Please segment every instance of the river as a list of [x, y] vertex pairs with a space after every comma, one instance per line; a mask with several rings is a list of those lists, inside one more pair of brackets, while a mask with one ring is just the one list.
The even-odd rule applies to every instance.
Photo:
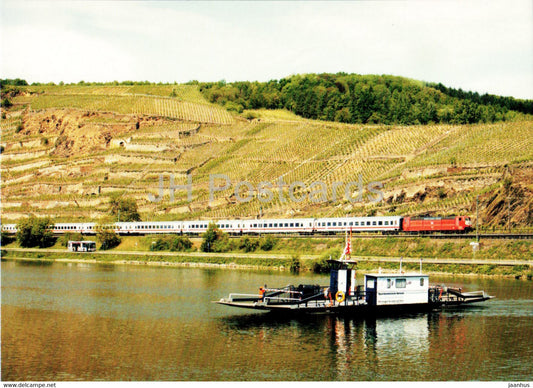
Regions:
[[304, 283], [328, 285], [328, 276], [306, 274], [294, 275], [285, 272], [224, 269], [159, 267], [73, 263], [37, 263], [2, 261], [2, 381], [146, 381], [529, 381], [533, 380], [533, 282], [524, 280], [442, 276], [431, 276], [432, 283], [461, 286], [468, 290], [483, 289], [498, 298], [467, 308], [387, 318], [343, 318], [325, 315], [291, 318], [240, 310], [212, 303], [231, 292], [257, 292], [260, 285], [279, 286]]

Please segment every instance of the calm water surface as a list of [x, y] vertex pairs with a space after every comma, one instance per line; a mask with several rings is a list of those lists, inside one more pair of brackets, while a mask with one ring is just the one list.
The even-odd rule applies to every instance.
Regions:
[[483, 289], [498, 298], [474, 307], [390, 318], [358, 319], [329, 316], [311, 316], [303, 318], [274, 317], [267, 313], [253, 313], [211, 303], [232, 292], [257, 292], [259, 285], [280, 286], [303, 283], [328, 284], [328, 277], [313, 275], [295, 276], [283, 273], [236, 270], [55, 263], [51, 264], [28, 264], [2, 261], [2, 380], [126, 380], [216, 381], [233, 380], [260, 381], [330, 380], [339, 381], [476, 380], [533, 381], [533, 282], [504, 279], [487, 279], [464, 277], [432, 277], [432, 282], [463, 286], [468, 290]]

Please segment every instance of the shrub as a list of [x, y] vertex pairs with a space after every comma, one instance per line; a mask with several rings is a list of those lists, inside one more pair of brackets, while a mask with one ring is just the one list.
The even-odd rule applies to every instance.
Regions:
[[170, 248], [171, 251], [187, 251], [191, 250], [192, 246], [192, 243], [190, 239], [186, 236], [173, 236], [171, 241]]
[[43, 218], [31, 217], [20, 221], [17, 225], [17, 230], [16, 237], [21, 247], [38, 247], [43, 248], [52, 246], [55, 242], [55, 238], [53, 236], [51, 228], [53, 225], [49, 218]]
[[6, 109], [11, 107], [13, 105], [11, 101], [6, 97], [7, 98], [4, 98], [1, 102], [1, 107], [6, 108]]
[[239, 249], [243, 249], [246, 252], [252, 252], [256, 250], [259, 246], [259, 241], [256, 239], [251, 238], [247, 236], [240, 238], [239, 247]]
[[121, 241], [120, 237], [113, 231], [104, 229], [97, 232], [97, 241], [101, 243], [101, 245], [100, 249], [102, 250], [106, 250], [111, 249], [119, 245]]
[[260, 249], [264, 251], [271, 251], [274, 247], [277, 241], [273, 237], [269, 236], [266, 237], [260, 240]]
[[301, 268], [301, 262], [298, 255], [294, 255], [291, 257], [290, 272], [293, 273], [299, 273]]
[[15, 240], [15, 237], [12, 235], [2, 230], [0, 240], [0, 245], [4, 246], [5, 245], [9, 244]]
[[159, 237], [154, 241], [152, 243], [150, 247], [150, 251], [161, 251], [165, 250], [176, 251], [189, 251], [192, 247], [192, 243], [189, 238], [185, 236], [168, 235]]

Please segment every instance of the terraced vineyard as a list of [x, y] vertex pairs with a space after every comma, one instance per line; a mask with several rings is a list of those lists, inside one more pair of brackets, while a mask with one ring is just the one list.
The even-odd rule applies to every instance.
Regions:
[[33, 98], [29, 102], [29, 109], [38, 110], [52, 108], [75, 108], [93, 111], [113, 112], [123, 114], [151, 115], [167, 117], [187, 121], [207, 123], [230, 124], [234, 121], [232, 115], [218, 106], [208, 103], [195, 88], [182, 85], [183, 86], [151, 87], [138, 86], [126, 87], [122, 86], [98, 87], [79, 86], [55, 87], [29, 87], [28, 90], [35, 93]]
[[[121, 85], [117, 86], [51, 86], [27, 87], [26, 93], [13, 98], [14, 105], [2, 120], [2, 222], [13, 221], [28, 214], [53, 217], [56, 221], [97, 219], [107, 214], [110, 195], [135, 198], [144, 219], [229, 218], [386, 214], [401, 215], [433, 215], [474, 214], [476, 197], [480, 195], [482, 222], [488, 225], [530, 228], [533, 216], [533, 121], [519, 121], [494, 124], [405, 126], [350, 125], [301, 119], [287, 111], [250, 111], [237, 116], [207, 102], [194, 85]], [[509, 198], [509, 215], [493, 219], [482, 210], [495, 208], [494, 199]], [[174, 203], [170, 201], [168, 187], [172, 175], [175, 185], [187, 185], [187, 173], [192, 177], [192, 202], [187, 202], [187, 190], [176, 190]], [[210, 179], [215, 174], [227, 176], [230, 182], [218, 178], [217, 185], [229, 184], [227, 189], [215, 192], [210, 202]], [[163, 201], [152, 202], [148, 195], [158, 196], [160, 176], [165, 186]], [[384, 200], [372, 203], [377, 196], [368, 190], [371, 182], [377, 183]], [[273, 195], [268, 199], [258, 191], [269, 184]]]

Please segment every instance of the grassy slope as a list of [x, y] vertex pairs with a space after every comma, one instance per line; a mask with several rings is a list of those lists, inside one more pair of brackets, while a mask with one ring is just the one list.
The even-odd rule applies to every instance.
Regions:
[[[463, 213], [473, 215], [476, 196], [481, 195], [481, 209], [488, 208], [493, 194], [502, 188], [506, 179], [523, 188], [518, 199], [510, 196], [510, 220], [499, 218], [496, 226], [528, 227], [526, 211], [532, 207], [530, 172], [533, 158], [533, 123], [526, 121], [462, 126], [436, 125], [402, 127], [351, 125], [305, 120], [285, 111], [254, 111], [251, 122], [232, 115], [217, 106], [208, 103], [193, 85], [141, 86], [49, 86], [27, 87], [27, 92], [36, 93], [13, 98], [15, 105], [2, 122], [2, 143], [5, 147], [2, 162], [3, 220], [10, 220], [29, 213], [52, 216], [58, 220], [74, 220], [95, 219], [105, 214], [109, 194], [120, 192], [137, 199], [144, 219], [152, 220], [196, 218], [274, 217], [366, 215], [371, 214], [415, 215], [420, 214], [446, 215]], [[79, 126], [109, 129], [114, 137], [130, 139], [126, 147], [111, 147], [59, 156], [53, 151], [60, 133], [34, 131], [30, 133], [17, 132], [20, 126], [37, 128], [36, 113], [21, 111], [25, 106], [50, 116], [70, 108], [79, 110], [156, 118], [162, 122], [150, 122], [136, 130], [125, 126], [123, 117], [116, 115], [96, 115], [82, 119]], [[318, 180], [326, 184], [328, 202], [314, 203], [307, 199], [299, 203], [280, 200], [276, 191], [272, 202], [262, 203], [255, 198], [248, 203], [235, 203], [231, 189], [217, 194], [214, 202], [209, 204], [208, 182], [210, 174], [226, 174], [231, 178], [233, 190], [238, 182], [246, 180], [256, 187], [261, 182], [270, 182], [275, 185], [280, 175], [287, 184], [301, 180], [308, 186]], [[353, 204], [345, 199], [344, 185], [333, 194], [333, 183], [357, 181], [360, 175], [365, 185], [373, 181], [383, 181], [384, 202], [374, 205], [365, 197], [362, 203]], [[148, 193], [156, 194], [159, 174], [163, 174], [167, 186], [170, 174], [175, 174], [175, 184], [185, 184], [187, 171], [193, 175], [193, 202], [187, 203], [184, 190], [177, 192], [173, 204], [166, 198], [157, 204], [147, 200]], [[484, 218], [482, 224], [491, 224], [491, 220]], [[288, 200], [286, 185], [282, 194]], [[341, 200], [333, 201], [334, 194]]]
[[[353, 254], [358, 260], [358, 269], [363, 270], [375, 270], [379, 268], [398, 269], [397, 259], [401, 256], [405, 258], [424, 258], [424, 271], [458, 274], [507, 275], [529, 277], [533, 274], [529, 263], [513, 265], [496, 265], [503, 258], [507, 260], [526, 261], [531, 259], [530, 254], [532, 247], [532, 241], [508, 241], [484, 240], [480, 251], [476, 253], [475, 260], [489, 260], [490, 264], [469, 264], [470, 260], [474, 259], [470, 246], [462, 240], [433, 240], [425, 238], [407, 239], [361, 239], [353, 238]], [[121, 244], [116, 248], [103, 254], [81, 254], [69, 253], [58, 243], [52, 249], [62, 249], [63, 253], [40, 251], [2, 251], [5, 258], [49, 259], [95, 260], [99, 262], [130, 261], [137, 263], [157, 262], [190, 263], [233, 264], [275, 268], [283, 267], [288, 270], [295, 260], [300, 261], [302, 270], [312, 270], [314, 266], [330, 257], [338, 257], [343, 243], [342, 239], [298, 238], [278, 240], [272, 250], [266, 252], [259, 249], [244, 256], [219, 254], [202, 255], [185, 253], [168, 255], [168, 252], [149, 252], [153, 237], [124, 237]], [[432, 264], [425, 260], [434, 258], [443, 259], [464, 259], [466, 263], [456, 264]], [[418, 270], [420, 264], [404, 261], [403, 268], [407, 270]], [[17, 242], [6, 245], [6, 248], [18, 248]], [[305, 255], [320, 255], [318, 259], [305, 258]], [[235, 247], [232, 253], [246, 253]], [[136, 251], [137, 255], [122, 255], [130, 251]], [[197, 238], [193, 244], [197, 248], [201, 242]], [[396, 262], [388, 262], [382, 258], [394, 258]], [[293, 258], [282, 257], [276, 254], [288, 255]], [[379, 261], [364, 259], [369, 258], [380, 258]]]

